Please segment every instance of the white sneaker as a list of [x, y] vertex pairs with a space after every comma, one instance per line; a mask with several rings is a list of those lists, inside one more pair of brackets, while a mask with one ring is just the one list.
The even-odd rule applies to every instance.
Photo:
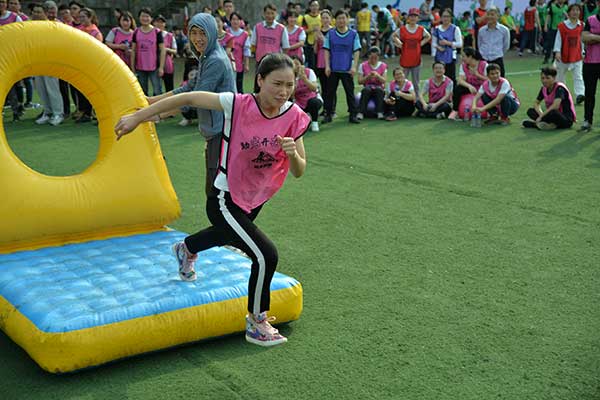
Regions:
[[312, 132], [319, 132], [319, 125], [317, 121], [313, 121], [312, 123], [311, 121], [311, 125], [310, 127]]
[[364, 118], [364, 117], [363, 113], [357, 113], [356, 118], [359, 120], [363, 120]]
[[35, 124], [42, 125], [47, 123], [50, 121], [50, 117], [48, 115], [44, 114], [34, 122], [37, 123]]
[[377, 118], [381, 120], [385, 118], [383, 113], [377, 113]]
[[60, 124], [64, 121], [64, 118], [60, 115], [54, 115], [50, 118], [49, 123], [50, 125], [56, 126]]
[[189, 120], [185, 118], [183, 118], [178, 124], [178, 125], [183, 127], [187, 126], [191, 124], [191, 120]]

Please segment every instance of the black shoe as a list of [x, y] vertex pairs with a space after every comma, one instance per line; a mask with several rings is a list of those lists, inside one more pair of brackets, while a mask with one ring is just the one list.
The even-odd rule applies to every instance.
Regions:
[[321, 123], [324, 124], [332, 122], [332, 118], [331, 115], [325, 115]]
[[537, 130], [537, 125], [535, 121], [529, 120], [525, 120], [522, 122], [522, 126], [525, 128], [536, 128]]
[[355, 116], [350, 116], [349, 121], [349, 123], [356, 124], [360, 124], [360, 120]]
[[578, 95], [576, 98], [576, 105], [579, 105], [585, 101], [585, 96], [581, 95]]
[[90, 117], [86, 115], [83, 115], [74, 122], [76, 123], [84, 123], [91, 122], [91, 118]]

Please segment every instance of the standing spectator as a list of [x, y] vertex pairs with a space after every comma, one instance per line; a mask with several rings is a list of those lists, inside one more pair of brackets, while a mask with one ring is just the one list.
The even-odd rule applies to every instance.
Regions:
[[327, 9], [321, 11], [320, 15], [322, 23], [322, 27], [320, 31], [316, 33], [315, 40], [316, 68], [316, 74], [319, 80], [322, 96], [324, 100], [331, 96], [333, 97], [332, 119], [335, 114], [337, 99], [336, 93], [332, 93], [331, 95], [327, 92], [328, 88], [328, 82], [329, 78], [325, 73], [325, 54], [327, 50], [323, 47], [325, 39], [329, 31], [333, 28], [331, 24], [332, 17], [331, 12]]
[[65, 4], [61, 4], [58, 9], [59, 16], [59, 20], [63, 23], [70, 26], [73, 26], [73, 18], [71, 14], [69, 6]]
[[[480, 115], [487, 110], [489, 117], [485, 124], [498, 123], [505, 125], [510, 123], [510, 115], [517, 113], [520, 104], [510, 82], [500, 75], [501, 69], [499, 65], [491, 63], [487, 66], [486, 70], [488, 79], [482, 84], [473, 100], [471, 108], [473, 114]], [[480, 98], [484, 105], [480, 107], [478, 104]]]
[[[453, 89], [453, 81], [445, 75], [444, 63], [435, 60], [432, 67], [433, 71], [433, 77], [424, 82], [423, 90], [418, 95], [419, 99], [415, 105], [418, 111], [417, 116], [425, 118], [432, 118], [441, 119], [445, 118], [451, 113], [452, 109], [451, 105]], [[425, 101], [424, 96], [426, 92], [428, 96], [428, 101]]]
[[386, 47], [389, 46], [388, 43], [392, 33], [392, 19], [383, 11], [378, 11], [376, 18], [377, 25], [376, 23], [377, 31], [376, 41], [375, 45], [381, 48], [385, 57], [387, 58]]
[[[13, 121], [19, 121], [24, 113], [23, 105], [19, 103], [19, 102], [17, 93], [18, 89], [16, 84], [11, 87], [7, 96], [7, 101], [10, 105], [13, 113]], [[7, 4], [6, 0], [0, 0], [0, 27], [12, 23], [17, 22], [21, 22], [22, 20], [17, 14], [7, 9]]]
[[545, 50], [545, 57], [543, 63], [546, 64], [553, 61], [553, 49], [557, 33], [558, 25], [567, 19], [567, 12], [568, 6], [566, 3], [567, 0], [552, 0], [548, 7], [548, 13], [546, 17], [545, 26], [547, 34], [544, 40]]
[[223, 5], [223, 10], [225, 11], [225, 15], [221, 17], [224, 23], [229, 27], [231, 23], [231, 15], [235, 10], [235, 8], [232, 0], [224, 0]]
[[335, 14], [336, 27], [328, 32], [324, 42], [325, 56], [325, 74], [328, 78], [327, 96], [325, 99], [325, 115], [322, 123], [327, 123], [332, 121], [332, 117], [335, 99], [332, 95], [336, 92], [340, 79], [345, 91], [349, 115], [349, 122], [357, 124], [361, 122], [356, 117], [357, 111], [354, 96], [354, 78], [358, 63], [359, 54], [361, 47], [357, 32], [348, 27], [349, 14], [343, 10], [338, 10]]
[[296, 21], [298, 25], [302, 26], [306, 33], [306, 38], [304, 48], [305, 64], [310, 68], [314, 70], [316, 66], [315, 39], [317, 34], [320, 30], [322, 24], [320, 12], [320, 5], [318, 1], [314, 0], [309, 2], [309, 13], [304, 15], [300, 21]]
[[29, 17], [24, 13], [23, 13], [21, 9], [21, 5], [19, 0], [9, 0], [8, 3], [8, 10], [16, 14], [20, 17], [21, 21], [28, 21]]
[[478, 45], [478, 49], [483, 59], [490, 63], [497, 64], [500, 68], [502, 77], [505, 77], [505, 70], [503, 56], [510, 46], [510, 33], [506, 27], [498, 23], [499, 13], [498, 9], [495, 7], [490, 7], [487, 11], [487, 24], [479, 29], [478, 37], [477, 41]]
[[[40, 117], [35, 122], [39, 125], [49, 123], [55, 126], [61, 124], [64, 119], [63, 113], [64, 113], [62, 98], [60, 92], [59, 81], [57, 78], [48, 76], [35, 76], [35, 86], [43, 106], [44, 111]], [[39, 21], [47, 20], [46, 10], [41, 4], [37, 3], [33, 5], [32, 14], [32, 20]]]
[[462, 36], [463, 44], [464, 47], [473, 47], [473, 31], [472, 27], [473, 25], [471, 19], [471, 14], [469, 11], [465, 11], [460, 19], [457, 20], [457, 26], [460, 28]]
[[[103, 36], [97, 26], [98, 22], [97, 16], [92, 9], [84, 7], [79, 12], [79, 18], [80, 24], [77, 28], [87, 33], [99, 41], [103, 43]], [[89, 101], [84, 94], [77, 90], [77, 100], [79, 115], [75, 122], [78, 123], [83, 123], [90, 122], [92, 119], [93, 108]]]
[[317, 78], [313, 70], [303, 65], [297, 56], [291, 56], [294, 64], [294, 70], [296, 78], [296, 87], [294, 93], [294, 99], [297, 105], [301, 107], [305, 112], [311, 116], [311, 131], [315, 132], [319, 131], [318, 117], [320, 108], [323, 106], [323, 102], [318, 92], [318, 87]]
[[407, 24], [399, 28], [394, 34], [394, 42], [397, 47], [401, 49], [400, 62], [400, 66], [404, 68], [404, 72], [407, 78], [410, 74], [415, 91], [418, 97], [419, 91], [419, 86], [421, 63], [421, 47], [430, 41], [431, 35], [421, 26], [417, 24], [419, 16], [419, 9], [415, 8], [411, 8], [408, 13]]
[[226, 12], [224, 8], [224, 0], [218, 0], [217, 7], [215, 11], [215, 13], [220, 14], [218, 15], [222, 18], [226, 16]]
[[72, 1], [69, 3], [70, 13], [73, 19], [73, 24], [72, 26], [77, 28], [81, 23], [80, 24], [79, 16], [80, 10], [85, 7], [83, 4], [76, 1]]
[[445, 75], [450, 78], [454, 83], [456, 80], [456, 67], [457, 49], [462, 48], [462, 36], [459, 28], [452, 23], [453, 16], [451, 10], [448, 8], [443, 11], [441, 16], [442, 24], [433, 29], [432, 36], [432, 55], [436, 61], [439, 61], [445, 64]]
[[278, 20], [281, 24], [285, 24], [289, 12], [294, 11], [295, 11], [295, 3], [293, 2], [288, 2], [285, 9], [282, 10], [279, 16]]
[[160, 31], [151, 24], [152, 18], [151, 10], [148, 8], [143, 8], [139, 11], [138, 16], [141, 26], [136, 29], [133, 34], [131, 65], [132, 69], [137, 76], [139, 82], [145, 94], [149, 95], [148, 80], [152, 83], [154, 97], [162, 93], [162, 85], [160, 80], [164, 73], [164, 66], [166, 55], [163, 36]]
[[356, 16], [357, 24], [357, 30], [361, 44], [361, 57], [367, 56], [366, 55], [367, 50], [371, 43], [371, 12], [368, 7], [368, 3], [362, 1], [361, 5], [361, 9], [357, 12]]
[[251, 56], [250, 45], [250, 41], [248, 33], [241, 28], [242, 17], [237, 12], [233, 12], [230, 16], [231, 27], [229, 31], [233, 36], [233, 49], [232, 53], [235, 66], [234, 70], [236, 74], [236, 87], [238, 93], [244, 93], [243, 86], [244, 72], [249, 72], [249, 57]]
[[474, 40], [474, 48], [479, 49], [478, 39], [478, 35], [480, 28], [486, 25], [487, 21], [487, 0], [479, 0], [479, 6], [475, 9], [473, 14], [474, 20], [474, 32], [473, 36]]
[[[64, 118], [67, 118], [71, 116], [71, 97], [72, 97], [77, 109], [78, 102], [77, 97], [77, 90], [71, 85], [66, 81], [59, 79], [59, 83], [60, 91], [63, 102]], [[69, 6], [65, 4], [61, 4], [58, 8], [59, 21], [69, 26], [73, 26], [73, 18], [71, 17], [70, 10]]]
[[[183, 86], [149, 99], [150, 104], [179, 93], [195, 91], [201, 91], [217, 93], [230, 92], [235, 93], [235, 79], [231, 63], [222, 47], [217, 42], [217, 26], [215, 18], [210, 14], [198, 13], [190, 20], [189, 29], [190, 49], [197, 61], [198, 71], [195, 79], [191, 79]], [[200, 133], [206, 139], [205, 152], [206, 173], [205, 188], [206, 194], [210, 195], [217, 172], [224, 120], [223, 112], [198, 108], [197, 113]], [[169, 115], [177, 114], [180, 110], [174, 110]]]
[[541, 48], [542, 53], [543, 51], [546, 58], [546, 47], [545, 43], [547, 36], [547, 31], [546, 20], [548, 12], [548, 6], [544, 0], [537, 0], [537, 6], [536, 6], [538, 13], [540, 28], [537, 33], [536, 40], [536, 48], [539, 52]]
[[106, 45], [109, 47], [130, 67], [131, 53], [131, 46], [133, 33], [136, 28], [136, 24], [132, 14], [128, 10], [121, 13], [118, 22], [118, 26], [111, 29], [107, 35], [105, 41]]
[[231, 60], [233, 68], [233, 35], [229, 31], [225, 30], [224, 20], [217, 14], [215, 12], [214, 16], [217, 24], [217, 41], [225, 51], [228, 58]]
[[[483, 83], [487, 78], [486, 74], [487, 62], [481, 59], [480, 53], [472, 47], [465, 47], [463, 51], [462, 64], [459, 69], [459, 75], [457, 79], [457, 84], [454, 89], [453, 100], [453, 111], [448, 118], [452, 120], [457, 120], [458, 112], [463, 96], [470, 94], [475, 95]], [[468, 114], [465, 118], [469, 118]]]
[[510, 41], [509, 48], [516, 44], [516, 37], [517, 33], [516, 29], [517, 29], [513, 16], [511, 14], [511, 7], [505, 7], [504, 13], [500, 18], [500, 24], [508, 28], [510, 36]]
[[393, 70], [394, 81], [390, 82], [388, 95], [385, 99], [385, 105], [384, 109], [387, 114], [386, 119], [388, 121], [394, 121], [401, 117], [406, 117], [410, 116], [414, 113], [416, 97], [412, 82], [406, 79], [402, 68], [399, 67]]
[[298, 17], [297, 12], [293, 11], [288, 14], [286, 24], [287, 33], [290, 47], [286, 51], [289, 57], [296, 56], [302, 61], [304, 65], [304, 44], [306, 40], [306, 32], [296, 24], [296, 22]]
[[588, 133], [592, 129], [594, 106], [595, 108], [595, 98], [598, 80], [600, 79], [600, 11], [597, 11], [595, 15], [589, 16], [586, 22], [583, 33], [583, 41], [586, 46], [586, 52], [583, 67], [583, 76], [585, 87], [584, 121], [581, 130]]
[[158, 15], [154, 20], [154, 24], [160, 31], [163, 37], [163, 44], [165, 51], [164, 72], [162, 78], [166, 92], [174, 90], [174, 58], [177, 53], [177, 44], [173, 33], [166, 30], [166, 20], [164, 16]]
[[177, 26], [173, 26], [173, 32], [175, 37], [177, 48], [177, 57], [183, 57], [184, 53], [184, 49], [188, 42], [188, 39], [181, 28]]
[[263, 11], [264, 21], [255, 25], [251, 37], [251, 44], [255, 49], [255, 57], [257, 65], [265, 55], [274, 52], [282, 52], [290, 47], [287, 31], [283, 25], [275, 21], [275, 17], [277, 13], [277, 7], [270, 3], [263, 7]]
[[418, 24], [429, 30], [431, 26], [433, 20], [431, 0], [426, 0], [419, 6], [419, 11], [418, 18], [419, 16]]
[[577, 4], [571, 4], [568, 8], [568, 13], [569, 19], [559, 24], [554, 46], [554, 50], [558, 74], [557, 78], [558, 82], [566, 83], [566, 72], [571, 71], [573, 76], [574, 86], [574, 90], [576, 97], [576, 104], [581, 104], [585, 98], [584, 96], [585, 90], [582, 73], [583, 55], [583, 48], [581, 39], [584, 26], [580, 19], [580, 6]]
[[[576, 119], [576, 114], [573, 100], [569, 91], [563, 83], [556, 81], [557, 71], [554, 67], [544, 67], [541, 72], [541, 81], [542, 85], [533, 107], [527, 110], [527, 114], [530, 119], [523, 121], [522, 125], [526, 128], [536, 128], [542, 130], [567, 129], [571, 127]], [[540, 106], [544, 101], [546, 110], [543, 112]]]
[[[597, 14], [599, 10], [596, 0], [583, 0], [581, 6], [582, 4], [583, 12], [583, 18], [584, 24], [589, 18], [589, 17]], [[9, 5], [9, 10], [10, 8], [10, 3]]]
[[521, 32], [520, 44], [518, 56], [522, 56], [524, 49], [528, 46], [528, 51], [531, 53], [535, 53], [536, 49], [536, 43], [535, 32], [540, 30], [540, 22], [539, 17], [536, 6], [536, 0], [530, 0], [529, 5], [524, 12], [524, 26]]
[[364, 86], [361, 92], [359, 111], [357, 115], [357, 119], [362, 120], [367, 113], [368, 102], [373, 99], [375, 103], [375, 109], [378, 119], [384, 119], [384, 105], [385, 87], [387, 72], [387, 64], [379, 60], [380, 49], [375, 46], [368, 49], [368, 60], [360, 64], [358, 71], [358, 83]]

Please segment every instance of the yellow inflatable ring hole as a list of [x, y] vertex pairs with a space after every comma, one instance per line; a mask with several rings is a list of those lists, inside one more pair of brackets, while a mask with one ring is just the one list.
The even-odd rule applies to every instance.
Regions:
[[51, 177], [36, 172], [23, 163], [9, 147], [0, 118], [0, 185], [3, 195], [0, 211], [0, 253], [112, 236], [147, 232], [160, 229], [180, 215], [180, 208], [167, 171], [153, 123], [145, 123], [117, 143], [114, 128], [120, 117], [148, 104], [135, 77], [126, 65], [106, 46], [87, 34], [62, 23], [45, 21], [28, 21], [4, 25], [0, 30], [0, 98], [5, 98], [14, 83], [28, 76], [54, 76], [71, 83], [88, 98], [96, 111], [99, 123], [100, 144], [96, 160], [81, 174], [65, 177]]

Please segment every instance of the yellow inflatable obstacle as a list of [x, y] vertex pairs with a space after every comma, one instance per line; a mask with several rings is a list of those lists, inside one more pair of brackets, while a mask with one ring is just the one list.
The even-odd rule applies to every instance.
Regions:
[[[192, 283], [179, 281], [176, 264], [170, 252], [171, 244], [185, 237], [184, 233], [168, 230], [165, 225], [179, 216], [180, 208], [169, 178], [153, 124], [142, 124], [126, 139], [116, 144], [113, 128], [120, 116], [147, 104], [135, 77], [112, 51], [89, 35], [60, 23], [34, 22], [8, 24], [0, 29], [0, 98], [5, 98], [13, 83], [27, 76], [46, 75], [58, 77], [73, 84], [92, 102], [99, 120], [100, 144], [96, 160], [81, 174], [65, 177], [45, 176], [27, 167], [10, 149], [0, 119], [0, 186], [3, 190], [0, 211], [0, 328], [29, 354], [44, 370], [60, 373], [86, 368], [117, 359], [181, 344], [243, 331], [250, 261], [225, 249], [217, 248], [201, 253], [197, 267], [198, 280]], [[298, 319], [302, 309], [302, 286], [295, 280], [277, 272], [272, 283], [271, 313], [280, 323]]]

